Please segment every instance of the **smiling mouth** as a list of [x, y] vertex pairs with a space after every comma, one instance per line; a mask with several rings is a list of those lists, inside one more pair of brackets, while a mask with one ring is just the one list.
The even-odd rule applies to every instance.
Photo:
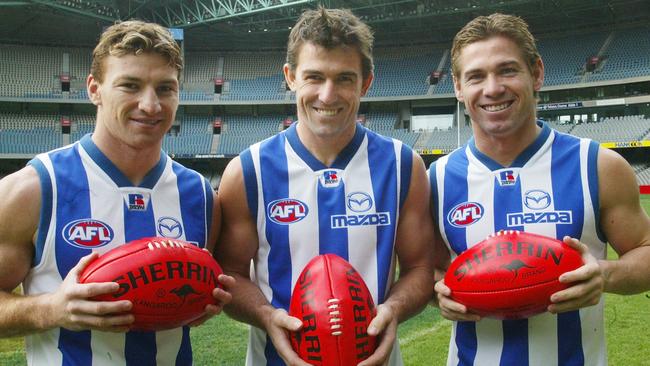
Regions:
[[157, 124], [162, 120], [157, 119], [153, 120], [147, 119], [131, 119], [131, 120], [136, 122], [137, 123], [144, 124], [152, 126]]
[[339, 111], [339, 109], [326, 109], [318, 108], [314, 107], [313, 109], [319, 114], [325, 116], [335, 116]]
[[500, 104], [494, 105], [482, 105], [481, 108], [489, 112], [498, 112], [506, 109], [511, 106], [513, 102], [509, 101], [510, 102], [505, 102]]

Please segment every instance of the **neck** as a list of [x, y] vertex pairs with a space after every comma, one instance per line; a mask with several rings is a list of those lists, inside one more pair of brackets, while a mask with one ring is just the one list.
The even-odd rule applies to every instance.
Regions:
[[526, 148], [531, 145], [542, 130], [535, 121], [534, 123], [525, 125], [518, 131], [505, 135], [492, 135], [483, 133], [477, 125], [473, 123], [472, 125], [477, 149], [504, 167], [508, 167]]
[[115, 139], [110, 138], [106, 138], [96, 130], [92, 136], [92, 140], [98, 148], [120, 171], [135, 186], [139, 185], [150, 170], [157, 164], [160, 159], [160, 154], [161, 144], [143, 149], [135, 148]]
[[304, 125], [302, 129], [299, 122], [296, 128], [301, 142], [310, 153], [318, 160], [328, 167], [332, 165], [340, 153], [350, 142], [354, 137], [356, 129], [356, 124], [352, 125], [352, 127], [339, 134], [331, 135], [317, 135], [308, 130]]

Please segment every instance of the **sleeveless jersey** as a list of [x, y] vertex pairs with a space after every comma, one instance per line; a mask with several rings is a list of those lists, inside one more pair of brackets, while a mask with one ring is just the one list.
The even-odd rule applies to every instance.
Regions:
[[[394, 276], [394, 242], [400, 209], [408, 192], [412, 167], [412, 150], [398, 141], [380, 136], [358, 124], [353, 139], [341, 152], [331, 167], [325, 166], [310, 153], [299, 139], [295, 125], [279, 134], [252, 146], [240, 155], [250, 212], [257, 225], [259, 244], [252, 278], [270, 303], [275, 307], [288, 310], [293, 286], [304, 267], [315, 255], [334, 253], [349, 261], [363, 277], [377, 305], [383, 302]], [[265, 332], [255, 327], [251, 327], [246, 365], [284, 365]], [[398, 347], [394, 346], [391, 365], [401, 364]]]
[[[479, 151], [472, 138], [467, 145], [433, 163], [429, 171], [434, 213], [443, 238], [453, 258], [484, 239], [490, 234], [502, 230], [521, 230], [561, 239], [566, 235], [576, 238], [588, 245], [591, 253], [598, 259], [606, 258], [606, 241], [599, 229], [599, 217], [597, 165], [598, 144], [588, 139], [582, 139], [555, 131], [542, 122], [537, 123], [543, 128], [535, 141], [517, 157], [510, 167], [503, 167]], [[498, 320], [485, 318], [478, 322], [454, 322], [447, 365], [606, 365], [606, 359], [603, 326], [603, 299], [598, 305], [556, 315], [545, 313], [522, 320]]]
[[[55, 291], [72, 267], [76, 265], [80, 258], [93, 252], [103, 253], [126, 242], [144, 237], [160, 236], [185, 240], [201, 247], [206, 245], [212, 214], [213, 191], [207, 181], [197, 172], [190, 170], [171, 160], [162, 152], [158, 163], [146, 176], [140, 186], [134, 186], [86, 135], [78, 142], [38, 156], [28, 163], [35, 168], [40, 178], [42, 194], [41, 218], [38, 228], [33, 265], [23, 284], [26, 294], [36, 294]], [[29, 365], [112, 365], [188, 365], [193, 362], [188, 326], [167, 331], [114, 333], [95, 331], [74, 331], [58, 328], [25, 337], [27, 357]]]

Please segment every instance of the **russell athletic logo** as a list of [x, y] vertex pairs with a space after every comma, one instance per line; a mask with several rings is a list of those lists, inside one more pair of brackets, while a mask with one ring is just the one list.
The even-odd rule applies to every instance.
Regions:
[[108, 225], [101, 221], [88, 218], [73, 221], [67, 224], [62, 231], [62, 236], [66, 242], [76, 247], [84, 249], [92, 249], [105, 246], [113, 240], [114, 234], [112, 228]]
[[506, 170], [502, 170], [497, 172], [498, 174], [498, 181], [500, 186], [512, 186], [516, 184], [517, 179], [518, 175], [518, 170], [508, 169]]
[[484, 211], [483, 206], [476, 202], [464, 202], [457, 205], [451, 209], [447, 217], [448, 222], [453, 226], [460, 228], [468, 226], [473, 224], [479, 221], [483, 215]]
[[319, 179], [321, 186], [325, 188], [334, 188], [339, 186], [341, 182], [340, 172], [336, 170], [330, 170], [325, 170], [320, 174]]
[[306, 217], [309, 211], [307, 205], [301, 201], [296, 199], [284, 198], [286, 199], [280, 199], [270, 202], [267, 207], [267, 215], [270, 220], [278, 224], [285, 225], [291, 224], [300, 221]]

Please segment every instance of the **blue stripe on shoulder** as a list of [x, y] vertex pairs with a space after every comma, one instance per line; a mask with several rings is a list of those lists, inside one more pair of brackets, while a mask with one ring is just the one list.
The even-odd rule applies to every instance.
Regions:
[[240, 154], [240, 159], [246, 192], [248, 207], [254, 222], [257, 220], [257, 213], [258, 209], [257, 205], [258, 199], [258, 191], [257, 180], [252, 155], [250, 148], [248, 148]]
[[51, 178], [46, 168], [41, 160], [36, 157], [27, 163], [34, 168], [39, 176], [41, 192], [41, 208], [34, 256], [32, 262], [32, 267], [37, 266], [41, 261], [42, 256], [47, 235], [51, 221], [52, 213], [52, 203], [53, 195]]
[[400, 175], [401, 173], [400, 182], [400, 209], [401, 209], [408, 195], [412, 173], [413, 165], [413, 152], [406, 144], [402, 144], [401, 149], [401, 160]]
[[214, 212], [213, 213], [214, 202], [214, 198], [213, 189], [208, 180], [204, 178], [204, 189], [206, 200], [206, 225], [205, 240], [206, 246], [208, 243], [210, 230], [212, 225]]
[[434, 218], [434, 222], [438, 223], [437, 219], [438, 215], [437, 216], [439, 206], [438, 197], [438, 192], [436, 170], [436, 160], [430, 164], [428, 171], [429, 184], [431, 189], [430, 194], [431, 204], [430, 208], [431, 208], [432, 217]]
[[[177, 187], [179, 195], [180, 205], [180, 210], [186, 241], [198, 243], [200, 247], [205, 247], [207, 234], [205, 222], [210, 220], [206, 210], [207, 200], [205, 193], [205, 178], [194, 170], [189, 169], [172, 160], [172, 169], [177, 178]], [[199, 207], [204, 210], [198, 210]]]
[[602, 241], [606, 243], [607, 239], [600, 225], [600, 214], [599, 199], [597, 162], [600, 145], [595, 141], [591, 140], [588, 150], [587, 165], [587, 171], [589, 191], [594, 211], [597, 237]]

